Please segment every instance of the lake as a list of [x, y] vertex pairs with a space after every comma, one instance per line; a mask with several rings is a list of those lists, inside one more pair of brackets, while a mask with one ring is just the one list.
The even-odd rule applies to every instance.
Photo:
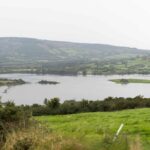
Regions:
[[[25, 74], [0, 74], [0, 78], [18, 79], [22, 79], [25, 81], [30, 82], [28, 83], [23, 85], [19, 85], [10, 87], [5, 87], [7, 86], [0, 87], [0, 97], [1, 95], [3, 101], [12, 100], [17, 104], [30, 104], [37, 103], [42, 104], [44, 99], [47, 98], [60, 97], [61, 101], [73, 99], [78, 100], [84, 99], [93, 100], [98, 100], [96, 99], [102, 100], [107, 97], [109, 96], [118, 97], [134, 97], [138, 95], [142, 95], [145, 97], [150, 97], [150, 84], [132, 84], [132, 83], [125, 85], [117, 84], [110, 81], [108, 80], [110, 79], [125, 78], [131, 78], [150, 79], [150, 75], [125, 75], [97, 76], [90, 75], [86, 76], [67, 76], [51, 75], [47, 75]], [[60, 84], [54, 85], [43, 85], [36, 83], [41, 80], [57, 81], [61, 83]]]

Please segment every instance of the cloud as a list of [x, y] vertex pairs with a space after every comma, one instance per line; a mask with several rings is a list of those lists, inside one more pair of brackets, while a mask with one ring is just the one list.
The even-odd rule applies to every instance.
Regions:
[[150, 23], [149, 19], [150, 17], [150, 10], [149, 8], [150, 4], [150, 0], [99, 0], [12, 0], [14, 1], [6, 0], [0, 0], [0, 21], [1, 19], [0, 30], [1, 36], [21, 36], [41, 38], [53, 40], [61, 40], [78, 42], [105, 43], [109, 44], [129, 46], [133, 47], [144, 48], [150, 49], [150, 29], [149, 31]]

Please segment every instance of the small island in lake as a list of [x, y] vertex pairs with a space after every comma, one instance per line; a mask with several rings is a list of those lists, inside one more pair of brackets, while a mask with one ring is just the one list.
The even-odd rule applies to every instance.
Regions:
[[111, 79], [113, 80], [108, 80], [114, 82], [118, 84], [122, 84], [135, 83], [139, 83], [150, 84], [150, 80], [146, 79]]
[[55, 85], [60, 83], [56, 81], [52, 81], [42, 80], [37, 83], [42, 84], [52, 84]]
[[0, 78], [0, 86], [8, 86], [19, 85], [27, 83], [21, 79], [12, 79]]

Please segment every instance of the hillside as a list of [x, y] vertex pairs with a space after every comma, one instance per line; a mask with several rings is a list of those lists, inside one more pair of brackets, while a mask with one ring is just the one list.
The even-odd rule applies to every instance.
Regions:
[[27, 38], [0, 38], [0, 57], [3, 58], [4, 62], [9, 61], [19, 62], [23, 62], [23, 61], [27, 63], [28, 61], [33, 62], [45, 62], [50, 61], [48, 62], [54, 61], [73, 60], [84, 59], [97, 60], [109, 58], [124, 57], [134, 56], [141, 55], [145, 55], [149, 52], [142, 50], [144, 51], [134, 48], [124, 47], [110, 46], [112, 45], [94, 44], [76, 43], [66, 42], [62, 42], [54, 41], [42, 40]]
[[[78, 139], [81, 141], [86, 143], [86, 145], [91, 146], [91, 149], [96, 150], [128, 150], [149, 150], [150, 148], [150, 129], [149, 124], [150, 120], [149, 118], [150, 108], [145, 108], [147, 109], [138, 109], [121, 111], [113, 112], [107, 112], [85, 113], [69, 115], [48, 116], [35, 117], [35, 118], [48, 127], [54, 133], [58, 133], [66, 136], [67, 137], [74, 137]], [[116, 145], [112, 144], [111, 143], [114, 135], [119, 127], [121, 123], [124, 123], [124, 127], [122, 130], [120, 135], [116, 141]], [[129, 145], [129, 149], [125, 146]], [[122, 138], [122, 142], [121, 143], [120, 138]], [[107, 138], [104, 140], [103, 142], [103, 138]]]
[[63, 72], [72, 72], [74, 69], [74, 72], [82, 71], [89, 67], [90, 63], [90, 68], [98, 62], [113, 60], [117, 61], [121, 59], [130, 59], [134, 57], [139, 57], [150, 56], [150, 52], [145, 50], [135, 49], [137, 48], [121, 47], [101, 44], [75, 43], [67, 42], [52, 41], [27, 38], [5, 37], [7, 38], [0, 38], [0, 68], [1, 66], [0, 73], [9, 72], [28, 72], [26, 71], [33, 72], [42, 72], [45, 68], [45, 72], [52, 73], [65, 71]]

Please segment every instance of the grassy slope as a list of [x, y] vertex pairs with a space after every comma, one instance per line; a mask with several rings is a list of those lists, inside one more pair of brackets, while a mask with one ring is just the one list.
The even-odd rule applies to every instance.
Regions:
[[100, 143], [100, 139], [107, 133], [113, 135], [116, 131], [122, 122], [123, 123], [125, 124], [122, 133], [126, 133], [129, 137], [134, 139], [138, 136], [142, 142], [143, 148], [145, 150], [149, 150], [150, 148], [150, 119], [149, 115], [150, 113], [150, 109], [146, 108], [146, 109], [127, 110], [123, 111], [113, 112], [107, 112], [85, 113], [69, 115], [59, 116], [46, 116], [36, 117], [36, 119], [43, 122], [52, 130], [65, 135], [73, 137], [74, 136], [85, 140], [90, 146], [91, 143], [93, 147], [99, 147], [98, 143]]

